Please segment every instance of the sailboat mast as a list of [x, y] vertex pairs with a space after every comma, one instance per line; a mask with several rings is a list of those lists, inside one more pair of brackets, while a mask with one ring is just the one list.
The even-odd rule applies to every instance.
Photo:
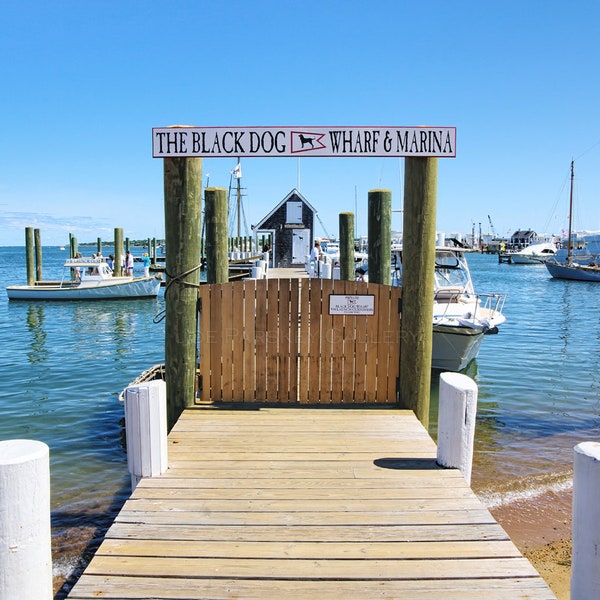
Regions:
[[574, 162], [572, 159], [571, 166], [570, 194], [569, 213], [568, 240], [567, 243], [567, 264], [569, 264], [570, 260], [572, 241], [572, 226], [573, 204], [573, 197], [574, 175]]
[[240, 177], [237, 180], [237, 235], [238, 241], [241, 237], [241, 215], [240, 217], [241, 209], [241, 188]]

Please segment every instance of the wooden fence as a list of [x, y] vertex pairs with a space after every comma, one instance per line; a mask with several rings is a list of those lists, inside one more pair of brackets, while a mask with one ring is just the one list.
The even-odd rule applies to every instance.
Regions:
[[[395, 403], [397, 399], [397, 383], [399, 372], [400, 320], [400, 288], [362, 282], [312, 279], [262, 279], [200, 286], [199, 299], [200, 320], [199, 401], [329, 404]], [[373, 314], [331, 314], [329, 307], [332, 294], [352, 306], [365, 297], [372, 297]]]

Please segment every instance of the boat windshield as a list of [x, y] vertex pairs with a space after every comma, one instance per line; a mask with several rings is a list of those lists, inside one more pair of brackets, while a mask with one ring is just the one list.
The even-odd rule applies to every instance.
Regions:
[[454, 252], [450, 251], [436, 250], [435, 267], [435, 282], [434, 287], [435, 291], [451, 288], [465, 292], [472, 292], [470, 274], [464, 257], [458, 255]]

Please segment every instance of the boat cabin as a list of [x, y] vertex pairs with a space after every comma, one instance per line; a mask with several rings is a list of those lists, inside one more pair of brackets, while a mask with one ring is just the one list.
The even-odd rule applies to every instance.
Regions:
[[113, 279], [113, 272], [103, 258], [72, 258], [66, 260], [64, 267], [65, 267], [62, 284], [67, 284], [77, 283], [80, 287], [97, 285], [99, 282]]

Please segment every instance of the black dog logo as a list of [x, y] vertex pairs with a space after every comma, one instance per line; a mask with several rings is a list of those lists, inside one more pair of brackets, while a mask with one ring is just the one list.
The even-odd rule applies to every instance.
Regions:
[[304, 148], [305, 144], [310, 144], [311, 148], [315, 148], [313, 142], [315, 138], [313, 137], [304, 136], [303, 134], [299, 134], [299, 136], [301, 144], [301, 148]]

